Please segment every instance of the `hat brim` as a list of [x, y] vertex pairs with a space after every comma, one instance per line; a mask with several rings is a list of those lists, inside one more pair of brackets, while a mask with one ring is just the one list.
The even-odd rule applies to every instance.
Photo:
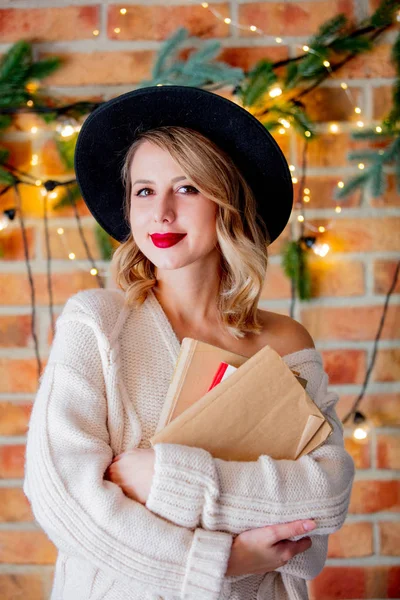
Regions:
[[276, 141], [260, 121], [245, 109], [233, 102], [212, 92], [196, 87], [176, 85], [165, 85], [140, 88], [115, 97], [94, 110], [85, 120], [78, 135], [74, 157], [74, 167], [78, 185], [82, 196], [91, 213], [104, 230], [119, 242], [125, 241], [131, 229], [124, 217], [123, 210], [125, 191], [121, 176], [121, 170], [128, 150], [138, 132], [164, 125], [172, 125], [189, 127], [198, 131], [210, 139], [229, 154], [251, 188], [257, 200], [258, 212], [266, 225], [272, 242], [281, 234], [289, 219], [293, 205], [293, 187], [291, 173], [285, 157]]

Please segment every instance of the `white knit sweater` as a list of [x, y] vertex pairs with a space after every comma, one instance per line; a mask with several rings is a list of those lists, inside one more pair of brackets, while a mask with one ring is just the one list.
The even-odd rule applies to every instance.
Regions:
[[[308, 597], [306, 582], [320, 573], [326, 560], [328, 535], [341, 527], [346, 517], [355, 470], [353, 460], [344, 448], [342, 425], [336, 414], [337, 393], [327, 390], [328, 382], [320, 353], [315, 349], [305, 349], [282, 357], [287, 365], [298, 370], [307, 380], [307, 391], [334, 426], [334, 432], [321, 447], [296, 461], [271, 459], [267, 454], [252, 462], [237, 462], [214, 459], [206, 450], [173, 444], [156, 444], [155, 476], [146, 506], [127, 498], [117, 484], [103, 479], [106, 469], [116, 455], [132, 447], [147, 448], [154, 433], [180, 348], [180, 344], [166, 315], [152, 291], [141, 308], [124, 307], [124, 292], [117, 290], [91, 289], [79, 292], [69, 299], [56, 323], [56, 333], [31, 413], [27, 438], [24, 491], [31, 504], [35, 519], [58, 549], [51, 600], [284, 600], [303, 600]], [[318, 526], [311, 534], [313, 546], [274, 572], [235, 577], [224, 577], [234, 535], [251, 528], [314, 517]]]

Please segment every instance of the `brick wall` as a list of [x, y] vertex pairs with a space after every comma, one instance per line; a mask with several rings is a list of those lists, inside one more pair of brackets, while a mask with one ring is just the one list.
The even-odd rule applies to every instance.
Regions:
[[[335, 213], [332, 193], [339, 180], [359, 171], [345, 159], [348, 151], [361, 144], [350, 139], [349, 131], [354, 127], [354, 107], [339, 85], [346, 80], [355, 102], [362, 108], [365, 122], [377, 121], [388, 111], [394, 71], [388, 57], [396, 31], [390, 31], [370, 55], [358, 57], [306, 99], [310, 114], [317, 121], [321, 137], [310, 146], [308, 186], [312, 196], [305, 215], [311, 225], [327, 225], [327, 232], [319, 237], [332, 247], [326, 258], [311, 256], [313, 300], [297, 304], [295, 318], [306, 325], [322, 353], [332, 388], [340, 392], [339, 413], [343, 417], [359, 393], [370, 360], [384, 300], [399, 256], [400, 207], [392, 175], [386, 195], [375, 200], [367, 193], [356, 193], [342, 203], [342, 212]], [[173, 0], [102, 5], [94, 0], [70, 2], [45, 0], [2, 0], [0, 12], [0, 54], [21, 37], [33, 42], [37, 58], [55, 54], [64, 58], [64, 66], [45, 81], [51, 91], [68, 99], [108, 98], [131, 89], [142, 79], [150, 77], [151, 65], [161, 43], [183, 24], [194, 35], [222, 40], [220, 59], [247, 69], [265, 55], [277, 59], [295, 55], [321, 22], [340, 11], [360, 19], [372, 8], [365, 0], [315, 0], [292, 2], [254, 2], [236, 0], [210, 3], [221, 15], [247, 26], [254, 23], [266, 33], [262, 36], [224, 23], [197, 2]], [[311, 599], [400, 598], [400, 401], [399, 284], [389, 306], [376, 361], [361, 408], [370, 420], [373, 428], [366, 445], [353, 442], [350, 428], [346, 430], [346, 446], [356, 462], [357, 472], [348, 518], [342, 530], [331, 536], [326, 568], [310, 585]], [[37, 384], [36, 363], [30, 325], [30, 297], [21, 236], [17, 222], [0, 234], [3, 257], [0, 261], [0, 597], [5, 600], [22, 597], [39, 600], [49, 597], [56, 549], [34, 521], [22, 484], [26, 429]], [[67, 298], [80, 289], [96, 286], [70, 207], [57, 212], [51, 209], [51, 239], [55, 312], [59, 313]], [[1, 141], [13, 150], [13, 164], [40, 177], [69, 178], [74, 175], [63, 170], [50, 133], [37, 119], [21, 115]], [[39, 189], [21, 189], [36, 292], [36, 315], [41, 357], [45, 365], [51, 339], [46, 276], [46, 256]], [[273, 245], [261, 307], [290, 314], [290, 286], [280, 267], [280, 250], [295, 219]], [[290, 163], [300, 169], [301, 145], [295, 136], [275, 134]], [[88, 242], [99, 268], [108, 269], [100, 259], [92, 230], [93, 221], [81, 200], [79, 210]], [[13, 196], [0, 196], [0, 209], [14, 205]], [[339, 134], [330, 134], [327, 126], [332, 121], [339, 123]], [[31, 154], [38, 151], [40, 159], [37, 167], [30, 167]], [[43, 128], [35, 138], [29, 131], [35, 122]], [[76, 254], [76, 260], [68, 260], [70, 250]], [[56, 228], [65, 228], [62, 240]]]

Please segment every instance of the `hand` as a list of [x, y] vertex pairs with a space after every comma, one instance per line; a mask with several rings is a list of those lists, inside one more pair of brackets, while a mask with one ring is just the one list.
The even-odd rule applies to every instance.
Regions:
[[153, 448], [143, 449], [135, 448], [119, 454], [115, 457], [107, 469], [105, 473], [104, 479], [110, 480], [121, 488], [126, 496], [145, 505], [150, 491], [154, 473], [155, 453]]
[[[253, 574], [261, 574], [272, 571], [286, 564], [295, 554], [303, 552], [311, 547], [312, 541], [308, 536], [296, 541], [286, 539], [306, 533], [303, 527], [304, 520], [287, 523], [274, 525], [244, 531], [233, 540], [230, 557], [225, 575], [230, 576]], [[315, 521], [310, 520], [314, 525], [312, 529], [316, 527]]]

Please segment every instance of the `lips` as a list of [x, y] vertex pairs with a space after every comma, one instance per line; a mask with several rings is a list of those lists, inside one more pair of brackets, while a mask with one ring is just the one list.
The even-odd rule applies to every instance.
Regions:
[[156, 247], [165, 248], [172, 246], [176, 244], [186, 236], [186, 233], [182, 234], [176, 234], [169, 233], [165, 234], [153, 234], [150, 236], [153, 242]]

